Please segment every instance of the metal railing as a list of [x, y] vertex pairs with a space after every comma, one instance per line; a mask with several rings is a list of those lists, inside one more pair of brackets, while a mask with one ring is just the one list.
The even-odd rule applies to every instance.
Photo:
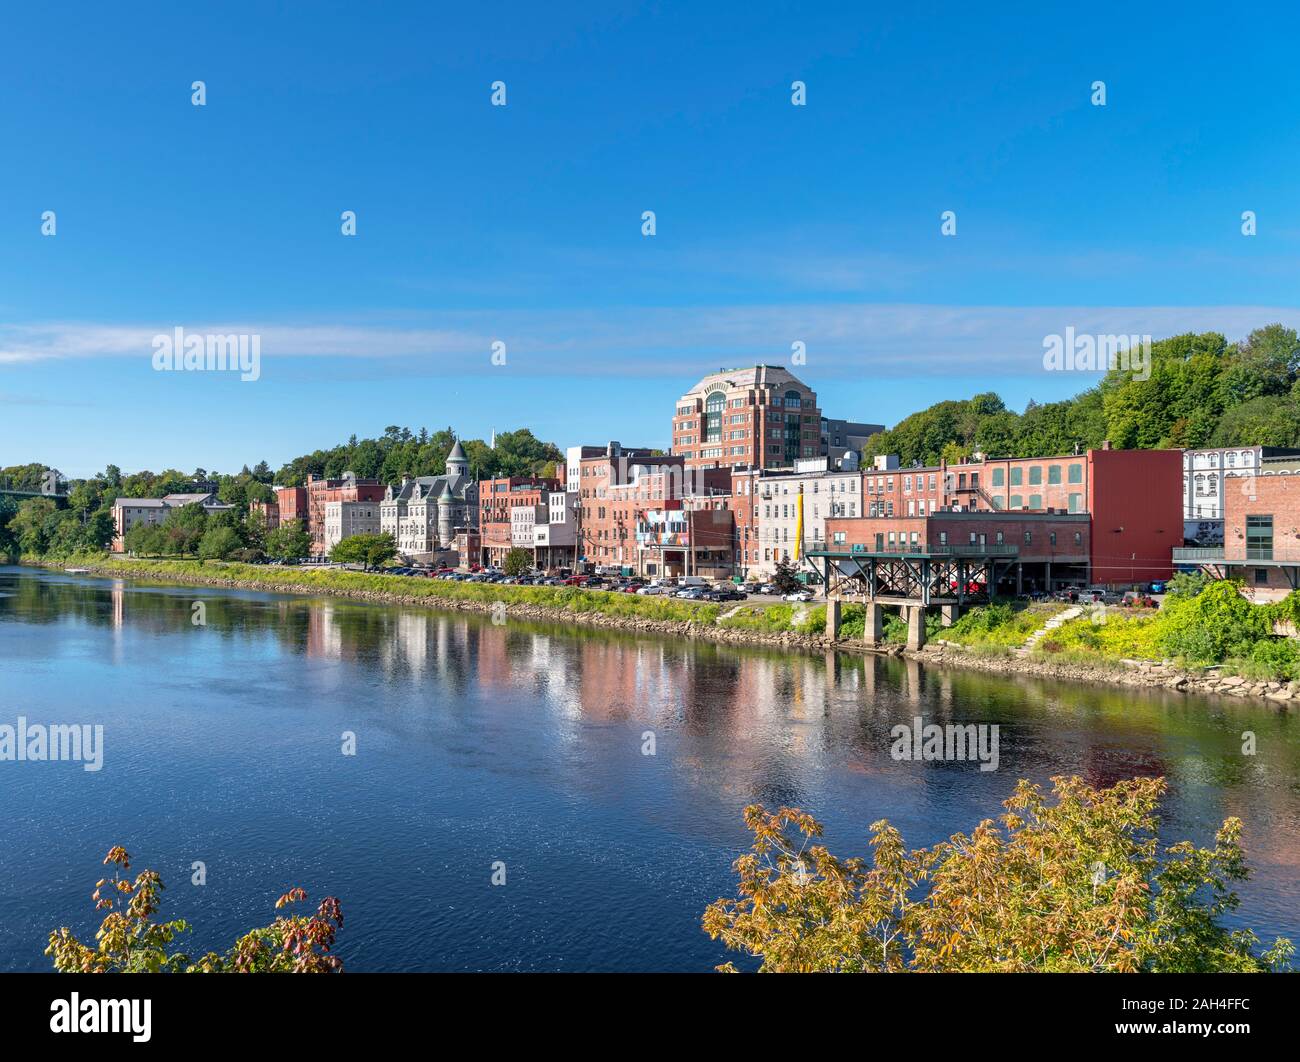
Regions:
[[1172, 558], [1174, 562], [1206, 562], [1223, 561], [1225, 554], [1224, 546], [1217, 547], [1175, 547], [1172, 551]]
[[1011, 544], [983, 544], [931, 545], [919, 543], [897, 543], [874, 546], [860, 543], [847, 546], [830, 544], [820, 552], [857, 554], [923, 555], [1013, 557], [1018, 556], [1019, 546]]

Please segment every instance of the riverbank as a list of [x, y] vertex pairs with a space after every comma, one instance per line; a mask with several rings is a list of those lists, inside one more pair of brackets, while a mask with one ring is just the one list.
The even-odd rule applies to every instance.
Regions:
[[[524, 587], [451, 582], [332, 569], [282, 568], [221, 562], [149, 560], [81, 556], [65, 562], [31, 561], [53, 569], [74, 565], [96, 575], [162, 581], [196, 586], [336, 597], [373, 603], [440, 608], [502, 617], [699, 639], [722, 643], [819, 652], [842, 651], [897, 655], [935, 666], [949, 666], [1053, 680], [1264, 699], [1275, 702], [1300, 701], [1300, 682], [1256, 679], [1225, 673], [1219, 668], [1182, 669], [1169, 660], [1088, 658], [1076, 653], [1065, 659], [1044, 652], [1019, 650], [999, 635], [964, 645], [941, 637], [918, 651], [907, 651], [897, 644], [874, 646], [852, 638], [834, 641], [825, 637], [825, 605], [734, 606], [558, 587]], [[1017, 632], [1028, 638], [1038, 627], [1018, 617]], [[1043, 623], [1053, 614], [1049, 609], [1042, 614]]]

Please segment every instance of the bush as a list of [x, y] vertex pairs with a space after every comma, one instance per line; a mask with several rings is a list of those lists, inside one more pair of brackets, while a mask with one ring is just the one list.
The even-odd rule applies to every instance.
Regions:
[[1211, 584], [1193, 597], [1178, 596], [1167, 601], [1160, 614], [1159, 644], [1166, 654], [1200, 665], [1220, 663], [1230, 656], [1250, 656], [1255, 642], [1271, 634], [1271, 618], [1267, 609], [1254, 605], [1240, 594], [1240, 584], [1234, 581], [1219, 581]]
[[[156, 871], [144, 870], [131, 879], [129, 854], [121, 847], [113, 847], [102, 862], [115, 865], [112, 879], [99, 879], [92, 895], [96, 909], [106, 911], [93, 948], [80, 942], [67, 926], [51, 933], [45, 954], [52, 956], [56, 971], [68, 973], [191, 973], [239, 972], [324, 973], [342, 971], [342, 962], [330, 952], [343, 921], [339, 900], [330, 896], [321, 901], [315, 916], [278, 916], [270, 926], [254, 929], [238, 939], [226, 954], [208, 953], [195, 962], [182, 952], [167, 953], [171, 943], [191, 927], [183, 920], [156, 923], [152, 918], [160, 907], [163, 883]], [[294, 887], [278, 899], [276, 909], [307, 899], [305, 891]]]
[[745, 808], [745, 823], [754, 835], [752, 850], [735, 861], [737, 896], [711, 903], [703, 915], [703, 930], [732, 950], [760, 959], [763, 972], [1261, 972], [1289, 967], [1294, 948], [1282, 938], [1261, 954], [1256, 934], [1224, 925], [1239, 901], [1233, 888], [1248, 877], [1238, 818], [1225, 819], [1209, 849], [1184, 841], [1159, 851], [1157, 810], [1166, 785], [1161, 778], [1137, 778], [1096, 790], [1078, 778], [1055, 777], [1051, 795], [1023, 780], [1003, 806], [1006, 813], [926, 849], [909, 850], [898, 830], [884, 819], [870, 824], [870, 855], [840, 860], [817, 842], [823, 828], [810, 814], [791, 807], [770, 813], [757, 804]]

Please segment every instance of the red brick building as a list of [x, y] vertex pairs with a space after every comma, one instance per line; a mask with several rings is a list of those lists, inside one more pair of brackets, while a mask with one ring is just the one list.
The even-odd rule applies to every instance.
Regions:
[[661, 506], [640, 509], [635, 528], [635, 538], [638, 554], [637, 569], [640, 574], [657, 577], [696, 575], [716, 579], [728, 578], [734, 573], [734, 524], [732, 511], [720, 502], [711, 504], [701, 498], [694, 506], [691, 501], [666, 501]]
[[1006, 581], [996, 589], [1002, 594], [1046, 590], [1057, 585], [1088, 585], [1092, 542], [1090, 517], [1086, 514], [940, 510], [925, 516], [830, 518], [826, 520], [827, 549], [831, 551], [887, 553], [939, 553], [967, 548], [976, 553], [1013, 553], [1020, 565], [1009, 569]]
[[382, 502], [387, 487], [377, 480], [361, 480], [349, 475], [336, 479], [330, 479], [308, 475], [305, 489], [307, 506], [307, 529], [311, 539], [311, 553], [321, 557], [328, 553], [325, 528], [325, 506], [331, 502]]
[[1262, 458], [1258, 472], [1250, 470], [1225, 475], [1223, 486], [1224, 522], [1222, 547], [1179, 549], [1174, 558], [1183, 566], [1200, 566], [1216, 578], [1241, 579], [1246, 593], [1256, 600], [1278, 600], [1300, 586], [1300, 457]]
[[797, 459], [819, 456], [822, 451], [821, 416], [815, 392], [782, 366], [758, 365], [745, 368], [720, 371], [705, 377], [677, 401], [673, 420], [672, 453], [682, 458], [688, 468], [787, 467]]
[[478, 485], [479, 511], [479, 545], [482, 564], [500, 566], [509, 550], [516, 547], [532, 549], [531, 529], [527, 544], [516, 540], [519, 521], [514, 509], [530, 508], [535, 512], [538, 507], [547, 503], [550, 493], [562, 488], [562, 481], [555, 478], [527, 476], [523, 477], [506, 477], [480, 481]]
[[[924, 526], [917, 521], [951, 512], [997, 516], [986, 528], [971, 529], [993, 542], [999, 530], [1006, 542], [1023, 544], [1023, 530], [1010, 518], [1015, 515], [1082, 515], [1088, 517], [1088, 551], [1086, 572], [1063, 569], [1057, 560], [1050, 577], [1053, 583], [1072, 582], [1118, 586], [1168, 578], [1172, 570], [1172, 551], [1182, 543], [1182, 456], [1177, 450], [1115, 450], [1105, 447], [1081, 454], [1040, 458], [987, 458], [930, 467], [863, 469], [863, 498], [868, 520], [885, 521], [849, 534], [848, 521], [836, 521], [848, 542], [875, 543], [883, 533], [883, 542], [911, 540]], [[1025, 563], [1047, 563], [1047, 558], [1035, 557]]]
[[285, 524], [295, 521], [301, 521], [306, 528], [308, 521], [307, 491], [305, 487], [274, 487], [277, 500], [280, 524]]

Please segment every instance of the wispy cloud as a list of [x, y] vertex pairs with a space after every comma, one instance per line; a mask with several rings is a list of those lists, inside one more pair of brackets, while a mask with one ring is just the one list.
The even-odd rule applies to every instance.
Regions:
[[507, 344], [507, 364], [524, 373], [603, 375], [690, 375], [706, 367], [787, 360], [796, 341], [806, 345], [809, 372], [824, 375], [934, 376], [941, 373], [1034, 375], [1042, 371], [1043, 337], [1073, 328], [1078, 333], [1171, 335], [1218, 330], [1234, 340], [1269, 322], [1300, 326], [1300, 308], [1271, 306], [999, 307], [910, 304], [818, 304], [479, 311], [439, 313], [433, 321], [412, 321], [407, 313], [385, 320], [369, 313], [362, 324], [332, 322], [172, 321], [133, 325], [70, 321], [0, 325], [0, 365], [89, 358], [150, 359], [153, 337], [180, 326], [190, 333], [261, 334], [263, 364], [272, 372], [276, 359], [363, 359], [416, 363], [420, 371], [468, 373], [489, 369], [493, 341]]

